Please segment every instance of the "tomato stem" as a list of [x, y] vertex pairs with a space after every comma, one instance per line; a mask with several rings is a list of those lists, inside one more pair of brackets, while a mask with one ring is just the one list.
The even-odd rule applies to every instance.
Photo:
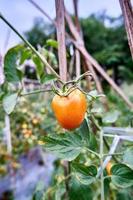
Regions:
[[82, 80], [85, 76], [88, 76], [93, 77], [93, 74], [89, 71], [86, 72], [81, 75], [76, 79], [76, 83], [77, 83]]
[[21, 92], [20, 97], [34, 94], [45, 92], [50, 92], [54, 90], [51, 89], [47, 89], [49, 90], [35, 90], [31, 92], [26, 93], [22, 93]]

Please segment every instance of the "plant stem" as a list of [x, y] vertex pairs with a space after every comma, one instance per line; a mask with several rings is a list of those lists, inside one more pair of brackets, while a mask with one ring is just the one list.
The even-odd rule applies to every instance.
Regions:
[[44, 56], [43, 56], [37, 51], [36, 50], [22, 35], [12, 26], [4, 16], [0, 13], [0, 18], [14, 31], [22, 40], [33, 52], [34, 53], [35, 53], [37, 57], [41, 60], [43, 64], [45, 64], [54, 75], [58, 78], [60, 78], [58, 74], [56, 72], [49, 64], [45, 58]]
[[95, 155], [99, 158], [100, 158], [99, 154], [87, 148], [86, 149], [86, 150]]
[[31, 92], [25, 93], [20, 94], [20, 96], [25, 96], [39, 93], [44, 92], [50, 92], [54, 90], [49, 89], [47, 90], [35, 90]]
[[101, 172], [101, 178], [100, 176], [101, 180], [101, 200], [104, 200], [104, 183], [103, 170], [103, 132], [104, 131], [100, 130], [100, 158]]
[[119, 153], [107, 154], [103, 154], [103, 158], [104, 156], [108, 156], [119, 155], [123, 155], [125, 153], [123, 152], [124, 153]]

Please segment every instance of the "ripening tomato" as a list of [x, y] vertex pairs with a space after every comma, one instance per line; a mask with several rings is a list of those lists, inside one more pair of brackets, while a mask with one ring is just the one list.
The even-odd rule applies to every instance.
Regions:
[[106, 170], [108, 175], [110, 176], [111, 174], [111, 170], [112, 164], [113, 163], [109, 162], [108, 163], [106, 166]]
[[85, 113], [87, 109], [87, 103], [85, 95], [78, 89], [73, 90], [68, 96], [64, 97], [64, 96], [55, 95], [52, 101], [52, 108], [59, 123], [62, 127], [69, 130], [79, 127], [82, 122], [83, 122], [85, 115]]

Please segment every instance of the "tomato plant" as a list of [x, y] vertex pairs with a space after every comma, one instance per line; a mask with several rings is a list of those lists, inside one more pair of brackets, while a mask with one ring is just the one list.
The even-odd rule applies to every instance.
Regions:
[[[52, 179], [50, 187], [45, 191], [36, 190], [33, 199], [40, 194], [39, 198], [47, 200], [51, 199], [55, 199], [59, 200], [64, 199], [76, 200], [99, 199], [120, 199], [123, 192], [126, 198], [132, 198], [133, 178], [133, 173], [132, 144], [133, 140], [131, 127], [127, 128], [126, 131], [118, 127], [108, 127], [109, 124], [114, 125], [121, 114], [119, 111], [105, 113], [106, 111], [100, 99], [105, 98], [103, 94], [99, 94], [95, 89], [88, 91], [84, 81], [80, 80], [88, 75], [93, 77], [91, 73], [87, 72], [76, 78], [67, 82], [61, 80], [55, 69], [53, 69], [46, 59], [46, 51], [49, 56], [49, 51], [42, 47], [36, 50], [28, 41], [24, 39], [12, 25], [2, 16], [1, 17], [21, 38], [25, 43], [9, 49], [4, 58], [4, 72], [5, 80], [1, 87], [1, 91], [0, 96], [2, 115], [8, 117], [11, 121], [11, 126], [6, 130], [11, 139], [10, 131], [9, 128], [13, 129], [12, 142], [13, 149], [9, 151], [7, 155], [13, 167], [17, 168], [18, 166], [14, 160], [22, 153], [39, 144], [43, 150], [53, 153], [56, 158], [54, 175]], [[24, 82], [23, 64], [28, 59], [32, 60], [36, 68], [37, 82], [40, 87], [30, 89]], [[4, 150], [1, 162], [3, 166], [7, 160], [5, 158], [6, 146], [1, 140], [1, 145]], [[51, 74], [48, 74], [45, 69], [45, 65], [50, 70]], [[111, 159], [114, 161], [112, 166], [109, 164]], [[11, 152], [14, 155], [10, 157]], [[127, 195], [126, 189], [129, 190]], [[9, 143], [6, 144], [9, 148]], [[52, 103], [52, 110], [50, 106]], [[3, 168], [0, 170], [4, 172]]]

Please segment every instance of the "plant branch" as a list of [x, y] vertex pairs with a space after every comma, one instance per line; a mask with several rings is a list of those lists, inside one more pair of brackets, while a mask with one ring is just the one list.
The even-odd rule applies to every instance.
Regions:
[[22, 96], [26, 96], [39, 93], [46, 92], [50, 92], [54, 90], [50, 89], [47, 89], [49, 90], [43, 89], [45, 90], [35, 90], [31, 92], [26, 93], [22, 93], [21, 92], [20, 97]]

